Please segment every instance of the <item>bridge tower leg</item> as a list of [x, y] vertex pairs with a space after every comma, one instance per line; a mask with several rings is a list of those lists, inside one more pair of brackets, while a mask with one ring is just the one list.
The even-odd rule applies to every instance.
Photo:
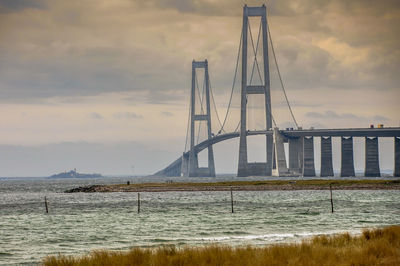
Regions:
[[378, 138], [377, 137], [371, 138], [366, 137], [365, 140], [365, 169], [364, 173], [365, 177], [380, 177], [379, 156]]
[[[266, 18], [266, 8], [265, 4], [260, 7], [248, 7], [246, 4], [243, 9], [242, 47], [242, 72], [241, 95], [241, 109], [239, 155], [238, 169], [237, 176], [244, 177], [253, 175], [260, 176], [271, 176], [272, 172], [273, 158], [273, 136], [266, 133], [266, 163], [248, 163], [247, 152], [247, 124], [246, 120], [247, 106], [247, 94], [259, 94], [264, 96], [265, 101], [266, 129], [269, 130], [272, 128], [271, 110], [270, 85], [268, 51], [267, 19]], [[261, 17], [262, 31], [263, 54], [264, 80], [264, 84], [260, 85], [247, 85], [247, 51], [248, 29], [248, 17]]]
[[320, 176], [323, 177], [334, 176], [332, 158], [332, 144], [331, 137], [321, 137], [321, 167]]
[[303, 140], [303, 163], [302, 176], [305, 177], [312, 177], [316, 176], [315, 172], [314, 157], [314, 148], [313, 137], [304, 137]]
[[394, 137], [394, 176], [396, 177], [400, 177], [400, 138], [396, 137]]
[[184, 152], [181, 158], [182, 161], [181, 165], [181, 169], [180, 174], [181, 176], [185, 176], [185, 177], [189, 176], [188, 169], [189, 171], [189, 155], [186, 156]]
[[[208, 147], [208, 167], [200, 168], [198, 164], [198, 154], [194, 147], [195, 145], [195, 121], [207, 121], [207, 132], [209, 141], [212, 137], [211, 128], [210, 95], [210, 89], [208, 67], [208, 61], [192, 61], [192, 72], [191, 95], [191, 108], [190, 131], [191, 132], [190, 139], [190, 146], [188, 168], [187, 175], [190, 177], [215, 177], [215, 166], [214, 161], [213, 148], [211, 144]], [[196, 114], [195, 102], [196, 92], [196, 68], [204, 68], [206, 96], [206, 109], [205, 114]], [[184, 171], [181, 173], [184, 174]]]
[[286, 176], [291, 176], [291, 174], [287, 166], [285, 153], [284, 146], [285, 137], [280, 133], [278, 128], [276, 127], [274, 130], [273, 136], [274, 140], [274, 149], [275, 157], [276, 167], [277, 168], [272, 171], [273, 176], [279, 176], [277, 177]]
[[355, 175], [354, 165], [353, 154], [353, 137], [341, 137], [341, 177], [354, 177]]

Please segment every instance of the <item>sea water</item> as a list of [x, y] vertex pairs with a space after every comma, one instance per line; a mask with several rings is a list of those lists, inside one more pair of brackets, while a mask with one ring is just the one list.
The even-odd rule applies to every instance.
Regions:
[[[275, 243], [299, 241], [313, 235], [338, 233], [346, 231], [356, 234], [361, 232], [363, 228], [381, 227], [400, 223], [400, 195], [398, 190], [333, 190], [333, 197], [335, 213], [331, 213], [329, 190], [287, 191], [233, 191], [234, 213], [231, 213], [230, 191], [200, 192], [140, 192], [141, 204], [140, 214], [137, 210], [137, 193], [62, 193], [67, 189], [85, 185], [152, 181], [148, 178], [125, 178], [79, 179], [12, 178], [0, 178], [0, 264], [38, 264], [45, 256], [61, 254], [71, 255], [84, 254], [97, 249], [124, 250], [134, 247], [154, 247], [162, 245], [204, 245], [218, 242], [227, 245], [263, 245]], [[49, 213], [46, 214], [44, 200], [45, 195], [48, 200]], [[173, 181], [188, 181], [181, 179], [177, 179]], [[200, 181], [195, 178], [189, 181]], [[212, 179], [218, 181], [223, 179]]]

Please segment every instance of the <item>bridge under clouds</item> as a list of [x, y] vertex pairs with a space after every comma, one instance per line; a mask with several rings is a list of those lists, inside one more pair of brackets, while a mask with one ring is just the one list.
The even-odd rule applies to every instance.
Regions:
[[[170, 159], [181, 154], [185, 132], [190, 83], [190, 66], [192, 58], [207, 58], [211, 63], [211, 75], [218, 111], [223, 114], [226, 110], [227, 92], [231, 84], [242, 20], [242, 1], [148, 1], [120, 0], [98, 3], [91, 1], [33, 1], [0, 1], [0, 110], [3, 114], [0, 120], [0, 176], [21, 175], [46, 175], [75, 168], [85, 171], [109, 174], [132, 174], [133, 164], [136, 174], [150, 174], [168, 164]], [[364, 127], [382, 122], [386, 126], [399, 126], [400, 72], [399, 1], [310, 1], [268, 1], [268, 10], [270, 26], [282, 75], [297, 118], [303, 127], [327, 128]], [[216, 159], [220, 162], [218, 172], [235, 172], [236, 159], [220, 155], [216, 145]], [[285, 128], [289, 120], [282, 101], [273, 102], [281, 128]], [[391, 158], [393, 142], [380, 145]], [[260, 5], [262, 1], [248, 1], [248, 5]], [[36, 157], [41, 153], [48, 161]], [[254, 157], [262, 157], [261, 150]]]

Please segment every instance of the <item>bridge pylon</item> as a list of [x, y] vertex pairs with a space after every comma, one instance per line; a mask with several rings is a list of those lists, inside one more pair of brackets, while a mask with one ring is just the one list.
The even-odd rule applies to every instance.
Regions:
[[[247, 155], [247, 127], [246, 122], [247, 106], [247, 95], [252, 94], [256, 94], [263, 95], [265, 99], [265, 107], [266, 129], [268, 130], [272, 129], [271, 101], [270, 90], [270, 77], [269, 72], [268, 49], [267, 21], [266, 14], [266, 8], [265, 4], [260, 7], [248, 7], [246, 4], [243, 9], [242, 47], [242, 71], [241, 94], [240, 138], [239, 145], [239, 157], [237, 177], [256, 176], [272, 176], [273, 156], [273, 136], [269, 134], [266, 134], [266, 163], [249, 163]], [[262, 35], [263, 71], [263, 85], [249, 85], [247, 79], [247, 72], [248, 64], [247, 59], [248, 29], [249, 17], [261, 17]]]
[[[182, 175], [190, 177], [215, 177], [215, 167], [213, 149], [212, 144], [208, 145], [208, 167], [199, 167], [198, 158], [198, 152], [195, 148], [195, 121], [206, 121], [207, 129], [207, 136], [209, 141], [212, 137], [211, 126], [210, 96], [210, 86], [208, 68], [208, 61], [197, 61], [193, 60], [192, 65], [191, 98], [190, 127], [190, 149], [188, 158], [184, 156], [182, 158]], [[196, 101], [196, 69], [202, 68], [204, 69], [205, 91], [205, 95], [206, 107], [205, 113], [197, 114], [195, 105]]]

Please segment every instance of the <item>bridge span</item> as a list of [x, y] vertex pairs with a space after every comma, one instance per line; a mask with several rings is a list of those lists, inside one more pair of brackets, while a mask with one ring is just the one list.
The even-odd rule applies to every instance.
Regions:
[[[275, 175], [296, 176], [315, 176], [314, 158], [313, 141], [313, 137], [321, 137], [321, 176], [333, 176], [331, 137], [340, 137], [342, 142], [342, 157], [341, 176], [349, 175], [354, 177], [353, 150], [353, 137], [365, 137], [366, 161], [366, 177], [370, 174], [376, 177], [380, 175], [379, 169], [378, 138], [383, 137], [394, 137], [395, 167], [394, 176], [400, 176], [400, 127], [388, 127], [386, 128], [354, 128], [332, 129], [322, 129], [278, 130], [277, 132], [281, 137], [281, 141], [276, 141], [274, 146], [289, 142], [289, 168], [285, 172], [286, 158], [283, 163], [282, 153], [278, 151], [280, 147], [275, 147], [275, 160], [281, 160], [281, 163], [275, 162]], [[188, 151], [165, 168], [154, 174], [156, 176], [164, 176], [168, 177], [185, 175], [182, 170], [185, 166], [189, 157], [190, 151]], [[193, 147], [194, 153], [197, 154], [210, 146], [229, 139], [237, 138], [241, 135], [238, 131], [224, 134], [217, 135], [198, 144]], [[274, 136], [274, 130], [258, 130], [256, 131], [247, 131], [246, 136], [265, 135], [269, 135]]]
[[[400, 137], [400, 127], [388, 127], [386, 128], [355, 128], [333, 129], [315, 129], [293, 130], [279, 130], [280, 133], [288, 138], [309, 137], [313, 136], [314, 137]], [[233, 133], [228, 133], [217, 135], [210, 139], [204, 141], [198, 144], [194, 147], [198, 153], [206, 148], [211, 145], [230, 139], [234, 138], [239, 137], [240, 133], [238, 132], [231, 132]], [[247, 131], [247, 136], [262, 135], [273, 135], [273, 130], [258, 130], [254, 131]], [[184, 154], [188, 154], [188, 152]]]

